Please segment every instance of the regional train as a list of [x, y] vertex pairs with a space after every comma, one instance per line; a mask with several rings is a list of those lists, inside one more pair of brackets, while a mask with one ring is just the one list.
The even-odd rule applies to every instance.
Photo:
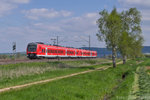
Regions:
[[66, 47], [56, 46], [52, 45], [48, 45], [41, 42], [31, 42], [33, 43], [29, 43], [27, 46], [27, 49], [26, 54], [27, 52], [27, 57], [30, 59], [45, 58], [87, 58], [85, 57], [92, 58], [96, 58], [97, 56], [97, 52], [95, 51], [93, 51], [81, 49]]

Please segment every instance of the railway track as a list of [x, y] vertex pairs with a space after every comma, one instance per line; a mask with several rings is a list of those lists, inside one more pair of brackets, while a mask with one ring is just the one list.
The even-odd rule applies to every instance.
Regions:
[[[0, 65], [13, 64], [20, 63], [24, 63], [37, 62], [41, 62], [54, 61], [73, 61], [77, 60], [75, 61], [79, 60], [83, 60], [83, 58], [79, 59], [71, 59], [67, 58], [69, 59], [31, 59], [33, 60], [27, 59], [23, 59], [9, 60], [0, 60]], [[92, 59], [100, 59], [98, 58], [89, 58]], [[84, 60], [86, 59], [90, 59], [88, 58], [84, 58]]]

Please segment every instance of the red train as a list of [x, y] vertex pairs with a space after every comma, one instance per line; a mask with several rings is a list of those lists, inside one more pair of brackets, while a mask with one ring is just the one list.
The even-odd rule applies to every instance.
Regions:
[[27, 47], [27, 57], [31, 59], [42, 58], [54, 58], [58, 57], [62, 58], [71, 57], [69, 58], [74, 57], [75, 59], [75, 57], [77, 58], [90, 57], [92, 58], [97, 57], [97, 52], [95, 51], [91, 51], [87, 50], [79, 49], [64, 47], [59, 46], [47, 45], [43, 43], [37, 42], [32, 42], [34, 43], [29, 43]]

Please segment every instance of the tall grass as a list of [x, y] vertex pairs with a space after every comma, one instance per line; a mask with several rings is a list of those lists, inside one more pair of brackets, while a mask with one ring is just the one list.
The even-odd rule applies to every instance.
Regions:
[[150, 98], [150, 75], [148, 75], [144, 67], [141, 67], [138, 73], [139, 75], [139, 92], [136, 94], [140, 96], [139, 97], [138, 99], [145, 100], [149, 100]]
[[43, 73], [47, 71], [58, 70], [61, 68], [71, 68], [80, 67], [94, 65], [95, 63], [95, 65], [103, 62], [100, 61], [102, 60], [83, 60], [81, 61], [62, 61], [58, 62], [60, 61], [49, 62], [45, 62], [27, 63], [14, 64], [6, 65], [1, 65], [0, 68], [0, 79], [7, 78], [15, 78], [13, 77], [19, 78], [17, 77], [28, 75], [39, 74]]
[[0, 65], [0, 88], [2, 88], [15, 85], [27, 83], [46, 79], [69, 74], [86, 70], [93, 68], [102, 66], [103, 65], [99, 65], [99, 61], [101, 63], [107, 60], [100, 59], [98, 60], [90, 60], [72, 61], [62, 61], [44, 62], [40, 62], [26, 63], [14, 64], [4, 65]]
[[[37, 85], [36, 85], [21, 89], [7, 92], [3, 93], [0, 94], [1, 99], [4, 100], [11, 100], [9, 99], [18, 100], [97, 100], [108, 99], [112, 99], [116, 100], [116, 97], [119, 96], [126, 96], [128, 95], [130, 90], [131, 84], [133, 81], [133, 73], [135, 70], [137, 66], [135, 61], [133, 61], [128, 63], [125, 65], [120, 65], [116, 68], [110, 68], [106, 70], [102, 71], [97, 71], [72, 77], [48, 83]], [[125, 79], [122, 79], [122, 75], [125, 73], [128, 73]]]

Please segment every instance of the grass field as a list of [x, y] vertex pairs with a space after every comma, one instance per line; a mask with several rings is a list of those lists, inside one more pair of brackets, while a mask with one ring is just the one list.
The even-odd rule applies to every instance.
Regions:
[[137, 82], [133, 84], [132, 89], [130, 93], [130, 98], [127, 100], [150, 100], [150, 76], [149, 72], [150, 60], [149, 58], [143, 58], [145, 59], [141, 59], [141, 61], [138, 61], [142, 63], [138, 63], [136, 62], [138, 67], [135, 73], [135, 78], [133, 79]]
[[90, 60], [72, 61], [62, 61], [46, 62], [42, 62], [26, 63], [14, 64], [4, 65], [0, 65], [0, 88], [22, 84], [23, 84], [36, 81], [52, 78], [59, 76], [66, 75], [73, 73], [79, 72], [81, 71], [88, 70], [93, 68], [100, 67], [104, 65], [109, 65], [108, 63], [106, 64], [100, 64], [103, 62], [107, 62], [110, 60], [104, 59], [98, 59], [94, 60]]
[[150, 63], [150, 59], [148, 59], [144, 61], [146, 62], [141, 65], [142, 67], [139, 68], [141, 69], [137, 72], [139, 76], [139, 84], [138, 82], [139, 86], [139, 91], [135, 94], [137, 95], [137, 99], [146, 100], [150, 100], [150, 73], [149, 75], [150, 69], [149, 70]]
[[[129, 62], [125, 65], [120, 65], [116, 68], [110, 68], [106, 70], [102, 71], [95, 71], [90, 73], [79, 75], [72, 77], [55, 81], [48, 83], [36, 85], [20, 89], [16, 90], [8, 91], [9, 92], [0, 93], [0, 96], [2, 100], [101, 100], [105, 99], [106, 100], [110, 99], [115, 100], [119, 100], [123, 98], [125, 100], [127, 100], [131, 90], [132, 84], [134, 80], [134, 73], [139, 65], [138, 66], [137, 62], [132, 60], [133, 61], [127, 61]], [[88, 68], [92, 68], [92, 65], [88, 65]], [[125, 74], [125, 78], [122, 78], [122, 75]], [[93, 68], [98, 66], [96, 65]]]
[[[118, 65], [117, 68], [110, 68], [102, 71], [100, 70], [96, 70], [92, 72], [71, 77], [46, 83], [29, 86], [27, 87], [0, 93], [0, 100], [149, 100], [150, 98], [150, 76], [149, 72], [150, 60], [149, 58], [139, 58], [134, 60], [130, 60], [124, 65]], [[51, 62], [39, 63], [17, 64], [13, 65], [15, 66], [10, 65], [0, 66], [0, 70], [6, 71], [10, 71], [14, 70], [19, 73], [18, 76], [11, 74], [8, 75], [2, 74], [6, 76], [5, 77], [1, 75], [1, 79], [0, 85], [1, 87], [5, 87], [18, 84], [22, 84], [35, 81], [59, 76], [66, 75], [73, 73], [87, 70], [109, 65], [111, 64], [101, 64], [100, 66], [100, 60], [86, 60], [82, 61], [73, 61]], [[4, 83], [8, 76], [9, 76], [11, 81], [6, 84], [7, 83]], [[20, 65], [24, 72], [21, 74], [18, 72], [20, 67]], [[41, 69], [44, 68], [46, 69]]]

